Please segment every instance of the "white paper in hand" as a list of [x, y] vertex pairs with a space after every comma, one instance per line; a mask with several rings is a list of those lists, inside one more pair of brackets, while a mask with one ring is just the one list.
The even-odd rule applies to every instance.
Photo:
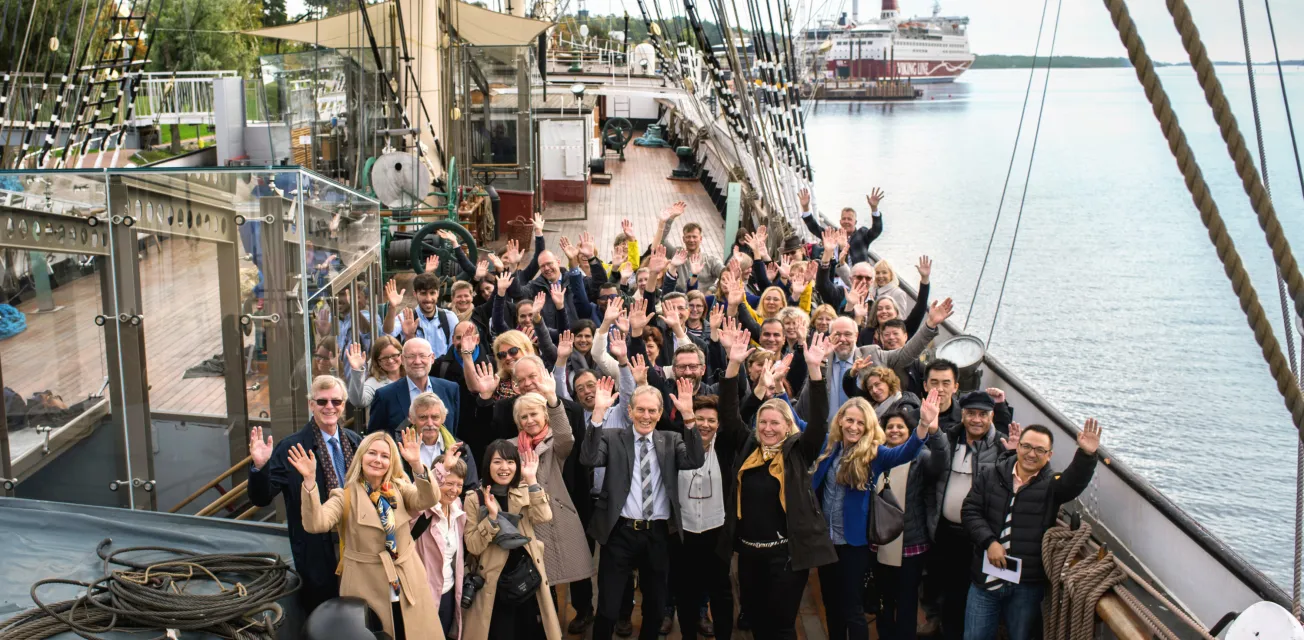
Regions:
[[1005, 560], [1006, 566], [1004, 569], [997, 567], [991, 563], [986, 553], [983, 553], [982, 568], [983, 573], [1014, 584], [1019, 584], [1021, 576], [1021, 561], [1018, 557], [1006, 556]]

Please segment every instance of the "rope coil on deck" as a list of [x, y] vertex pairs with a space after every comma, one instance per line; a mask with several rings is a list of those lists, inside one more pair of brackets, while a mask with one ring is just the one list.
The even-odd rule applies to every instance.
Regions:
[[1050, 591], [1043, 604], [1045, 638], [1056, 640], [1089, 640], [1094, 637], [1096, 605], [1103, 595], [1127, 578], [1115, 562], [1112, 553], [1090, 554], [1082, 560], [1078, 558], [1090, 539], [1091, 529], [1089, 524], [1083, 523], [1076, 531], [1060, 525], [1052, 528], [1043, 536], [1042, 559], [1050, 585]]
[[[161, 547], [132, 547], [106, 553], [107, 539], [96, 549], [104, 560], [103, 577], [91, 582], [54, 578], [35, 582], [30, 595], [37, 606], [0, 623], [0, 640], [42, 640], [68, 631], [93, 640], [108, 632], [181, 630], [200, 631], [231, 640], [273, 640], [284, 617], [276, 601], [299, 590], [299, 576], [279, 555], [270, 553], [206, 554]], [[85, 588], [85, 592], [75, 599], [52, 603], [42, 602], [37, 591], [52, 584]], [[143, 552], [163, 552], [171, 557], [149, 562], [132, 561], [119, 556]], [[206, 591], [191, 591], [192, 583]]]
[[[1219, 210], [1210, 193], [1201, 171], [1129, 12], [1125, 0], [1103, 0], [1119, 35], [1186, 183], [1233, 289], [1297, 429], [1304, 432], [1304, 399], [1242, 261], [1226, 228]], [[1295, 301], [1297, 314], [1304, 299], [1304, 282], [1266, 197], [1252, 163], [1245, 159], [1245, 168], [1238, 159], [1237, 166], [1271, 244], [1276, 261]], [[1203, 86], [1212, 77], [1213, 71], [1183, 0], [1167, 0]], [[1206, 88], [1206, 95], [1219, 118], [1219, 125], [1231, 151], [1235, 140], [1239, 140], [1241, 157], [1247, 153], [1220, 86]]]

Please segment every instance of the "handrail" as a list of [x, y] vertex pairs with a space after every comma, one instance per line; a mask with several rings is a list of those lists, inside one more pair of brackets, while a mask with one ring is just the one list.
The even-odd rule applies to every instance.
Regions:
[[169, 510], [169, 513], [176, 513], [203, 494], [216, 486], [221, 482], [230, 477], [244, 467], [252, 462], [252, 454], [230, 468], [196, 491]]
[[231, 490], [197, 513], [196, 516], [211, 516], [219, 510], [233, 502], [238, 498], [242, 497], [247, 494], [248, 486], [248, 481], [246, 480], [237, 485]]
[[248, 520], [260, 510], [263, 508], [256, 505], [252, 506], [234, 519], [238, 520]]

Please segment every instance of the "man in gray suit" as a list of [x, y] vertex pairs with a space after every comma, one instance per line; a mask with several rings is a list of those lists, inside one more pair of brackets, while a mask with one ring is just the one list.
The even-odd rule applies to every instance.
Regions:
[[[678, 379], [677, 393], [670, 396], [685, 425], [684, 434], [655, 429], [663, 410], [660, 392], [647, 384], [635, 389], [628, 412], [632, 428], [603, 428], [606, 420], [620, 420], [619, 415], [607, 415], [614, 402], [614, 382], [608, 377], [599, 384], [590, 425], [581, 448], [580, 463], [590, 467], [605, 467], [604, 480], [589, 523], [589, 533], [602, 547], [598, 577], [598, 609], [593, 631], [593, 640], [611, 640], [626, 582], [634, 568], [639, 570], [644, 612], [659, 612], [664, 609], [669, 535], [680, 532], [681, 513], [678, 485], [679, 470], [698, 469], [706, 459], [693, 408], [693, 382], [686, 378]], [[659, 634], [660, 615], [644, 615], [639, 640], [656, 640]]]

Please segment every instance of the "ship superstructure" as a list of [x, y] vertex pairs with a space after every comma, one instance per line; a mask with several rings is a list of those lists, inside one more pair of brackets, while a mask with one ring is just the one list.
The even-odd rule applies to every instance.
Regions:
[[826, 24], [807, 30], [803, 35], [813, 51], [822, 51], [823, 63], [820, 67], [829, 79], [905, 79], [920, 83], [953, 81], [973, 64], [974, 56], [970, 51], [967, 33], [969, 17], [940, 15], [940, 5], [935, 4], [932, 16], [900, 18], [897, 0], [882, 0], [882, 9], [877, 19], [857, 24], [854, 13], [850, 21], [845, 16], [835, 24]]

